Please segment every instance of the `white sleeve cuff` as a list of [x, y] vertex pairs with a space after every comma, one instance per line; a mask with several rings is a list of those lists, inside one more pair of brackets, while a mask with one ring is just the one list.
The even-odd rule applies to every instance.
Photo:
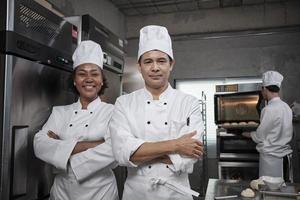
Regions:
[[188, 173], [192, 173], [193, 171], [193, 167], [195, 162], [197, 162], [197, 159], [195, 159], [187, 157], [183, 157], [178, 154], [171, 154], [169, 155], [171, 162], [172, 160], [173, 166], [171, 169], [174, 173], [182, 173], [180, 172]]
[[126, 163], [126, 166], [131, 167], [135, 167], [139, 166], [130, 161], [130, 158], [137, 150], [144, 142], [145, 144], [145, 141], [137, 138], [133, 138], [135, 139], [128, 139], [127, 142], [126, 147], [127, 145], [127, 149], [124, 150], [126, 151], [125, 154], [124, 162], [126, 158], [126, 162], [123, 163]]
[[[180, 172], [181, 170], [181, 166], [182, 164], [180, 155], [176, 154], [170, 154], [169, 157], [173, 164], [173, 165], [174, 166], [170, 169], [175, 172]], [[174, 168], [174, 170], [172, 169], [173, 168]]]
[[81, 181], [91, 176], [104, 169], [104, 168], [109, 169], [111, 169], [117, 166], [117, 164], [113, 155], [111, 147], [109, 143], [106, 142], [102, 144], [95, 147], [82, 152], [71, 156], [69, 160], [70, 164], [75, 175], [78, 181]]
[[261, 142], [257, 136], [257, 132], [253, 131], [254, 132], [250, 132], [250, 135], [252, 139], [255, 143], [260, 143]]
[[54, 156], [54, 166], [59, 169], [66, 170], [67, 168], [67, 164], [72, 152], [74, 148], [77, 143], [77, 141], [73, 141], [69, 140], [65, 141], [61, 140], [61, 144], [59, 144], [59, 145]]

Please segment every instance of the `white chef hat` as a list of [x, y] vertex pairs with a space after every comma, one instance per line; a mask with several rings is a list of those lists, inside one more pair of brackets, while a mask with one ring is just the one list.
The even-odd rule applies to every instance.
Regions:
[[139, 47], [138, 54], [138, 59], [146, 52], [153, 50], [159, 50], [167, 54], [173, 59], [173, 55], [172, 44], [170, 36], [167, 29], [166, 28], [162, 26], [153, 25], [149, 25], [144, 27], [140, 30]]
[[280, 88], [282, 80], [283, 80], [283, 77], [279, 72], [275, 71], [268, 71], [264, 73], [262, 79], [262, 85], [265, 86], [275, 85], [279, 87]]
[[101, 68], [102, 70], [103, 68], [103, 52], [100, 45], [97, 43], [90, 40], [85, 40], [87, 41], [82, 41], [78, 46], [73, 54], [72, 58], [73, 60], [73, 69], [77, 69], [75, 68], [82, 64], [89, 63], [95, 64]]

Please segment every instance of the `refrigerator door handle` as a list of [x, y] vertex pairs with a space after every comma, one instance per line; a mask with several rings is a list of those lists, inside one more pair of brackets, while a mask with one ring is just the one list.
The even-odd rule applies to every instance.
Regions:
[[11, 197], [14, 198], [26, 195], [27, 193], [27, 187], [28, 159], [28, 132], [29, 126], [27, 125], [23, 125], [19, 126], [13, 126], [12, 129], [12, 157], [11, 164], [12, 168], [11, 179]]

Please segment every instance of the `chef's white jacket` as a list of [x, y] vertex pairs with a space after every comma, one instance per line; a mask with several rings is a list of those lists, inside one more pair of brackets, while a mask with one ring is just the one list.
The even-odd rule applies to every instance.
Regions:
[[[99, 97], [88, 105], [87, 109], [83, 109], [79, 101], [70, 105], [53, 107], [53, 110], [48, 120], [40, 131], [34, 136], [34, 150], [37, 157], [55, 167], [55, 179], [50, 194], [50, 199], [57, 200], [113, 200], [118, 199], [118, 196], [115, 178], [111, 169], [116, 164], [112, 152], [110, 136], [108, 130], [108, 126], [113, 110], [113, 105], [102, 102]], [[71, 153], [78, 141], [91, 141], [105, 139], [105, 142], [95, 147], [71, 156]], [[48, 137], [47, 133], [50, 129], [61, 138], [59, 140]]]
[[257, 143], [256, 149], [260, 152], [260, 176], [282, 176], [282, 158], [288, 154], [292, 153], [292, 150], [289, 144], [292, 138], [293, 133], [292, 118], [292, 112], [289, 106], [278, 97], [275, 97], [268, 102], [267, 106], [262, 109], [261, 115], [260, 124], [256, 131], [251, 133], [252, 140]]
[[138, 200], [142, 199], [146, 200], [161, 199], [183, 200], [187, 199], [191, 200], [193, 192], [189, 188], [188, 173], [193, 172], [193, 164], [198, 160], [175, 154], [168, 155], [173, 164], [171, 165], [160, 163], [147, 163], [137, 166], [129, 160], [131, 156], [144, 142], [153, 142], [173, 139], [193, 131], [197, 131], [195, 138], [201, 141], [204, 130], [199, 102], [195, 97], [183, 93], [174, 89], [169, 85], [167, 89], [160, 95], [159, 100], [154, 100], [150, 92], [145, 88], [136, 91], [130, 94], [119, 97], [116, 102], [113, 116], [110, 125], [113, 149], [116, 159], [120, 165], [127, 166], [128, 170], [128, 175], [124, 187], [123, 200]]

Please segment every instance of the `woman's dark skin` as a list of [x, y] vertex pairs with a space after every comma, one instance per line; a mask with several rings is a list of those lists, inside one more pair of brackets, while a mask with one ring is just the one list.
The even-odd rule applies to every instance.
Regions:
[[[86, 64], [79, 65], [75, 70], [74, 80], [74, 85], [79, 94], [80, 98], [80, 102], [82, 106], [82, 109], [87, 109], [88, 105], [97, 98], [99, 98], [98, 94], [103, 84], [103, 79], [102, 75], [101, 70], [96, 64], [88, 63], [84, 63]], [[100, 139], [102, 140], [90, 141], [81, 141], [76, 144], [71, 154], [72, 155], [85, 151], [91, 148], [93, 148], [105, 142], [104, 139]], [[47, 134], [50, 138], [59, 140], [60, 139], [58, 135], [53, 132], [54, 131], [49, 130]]]

